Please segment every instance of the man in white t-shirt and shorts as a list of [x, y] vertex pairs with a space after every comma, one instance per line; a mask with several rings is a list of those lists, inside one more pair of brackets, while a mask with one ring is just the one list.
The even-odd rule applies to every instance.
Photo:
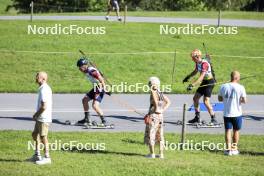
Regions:
[[[239, 84], [240, 78], [240, 73], [237, 71], [233, 71], [231, 74], [231, 82], [223, 84], [220, 89], [219, 93], [218, 98], [219, 101], [223, 101], [224, 105], [224, 115], [225, 135], [225, 139], [227, 147], [227, 151], [226, 149], [224, 153], [226, 155], [238, 155], [239, 153], [237, 145], [238, 145], [239, 137], [239, 130], [241, 129], [242, 125], [242, 106], [241, 108], [242, 103], [246, 103], [246, 92], [244, 86], [243, 86]], [[233, 129], [233, 140], [232, 137], [232, 127]]]
[[[32, 133], [33, 138], [36, 143], [35, 150], [35, 154], [31, 159], [31, 161], [35, 161], [37, 165], [49, 164], [51, 163], [51, 159], [49, 154], [48, 133], [49, 125], [52, 121], [52, 91], [50, 87], [47, 83], [48, 76], [46, 72], [38, 72], [36, 76], [36, 83], [39, 84], [38, 94], [38, 98], [36, 112], [33, 116], [33, 120], [35, 120], [36, 121], [34, 129]], [[40, 151], [40, 147], [39, 145], [41, 141], [44, 145], [44, 148], [45, 156], [41, 158]]]

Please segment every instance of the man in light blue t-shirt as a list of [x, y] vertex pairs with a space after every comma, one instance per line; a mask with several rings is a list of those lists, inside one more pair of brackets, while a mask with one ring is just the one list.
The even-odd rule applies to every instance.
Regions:
[[[223, 84], [220, 89], [219, 93], [218, 98], [219, 101], [223, 101], [224, 105], [224, 115], [225, 135], [225, 139], [227, 147], [227, 149], [224, 154], [227, 155], [238, 155], [239, 153], [237, 146], [238, 145], [239, 137], [239, 130], [241, 129], [242, 123], [242, 106], [241, 108], [242, 103], [246, 103], [246, 92], [244, 86], [243, 86], [239, 84], [240, 78], [240, 73], [237, 71], [233, 71], [231, 74], [231, 82]], [[233, 130], [233, 142], [232, 139], [232, 128]]]

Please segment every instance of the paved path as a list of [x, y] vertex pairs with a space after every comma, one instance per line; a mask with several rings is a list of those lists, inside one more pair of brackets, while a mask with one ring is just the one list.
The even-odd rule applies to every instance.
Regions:
[[[127, 22], [134, 22], [155, 23], [169, 23], [190, 24], [200, 24], [213, 25], [217, 25], [217, 19], [197, 18], [183, 18], [161, 17], [136, 17], [128, 16], [127, 18]], [[251, 20], [225, 19], [221, 19], [221, 25], [228, 26], [249, 27], [254, 27], [263, 28], [264, 26], [264, 20]], [[33, 19], [36, 20], [55, 20], [59, 21], [64, 20], [91, 20], [100, 21], [105, 20], [105, 16], [34, 16]], [[0, 16], [0, 20], [29, 20], [31, 16], [22, 15], [18, 15], [20, 16]], [[111, 20], [116, 20], [116, 18], [112, 16]]]
[[[123, 94], [117, 95], [112, 95], [116, 98], [106, 96], [102, 104], [102, 108], [103, 108], [108, 121], [115, 124], [116, 128], [113, 130], [86, 130], [76, 126], [66, 126], [59, 123], [59, 121], [72, 120], [78, 120], [83, 118], [81, 103], [82, 94], [54, 94], [53, 99], [54, 99], [53, 116], [54, 122], [51, 127], [51, 131], [85, 131], [89, 132], [94, 131], [102, 131], [115, 132], [126, 131], [135, 132], [144, 131], [144, 126], [143, 117], [135, 113], [128, 110], [121, 105], [117, 103], [116, 99], [122, 100], [135, 108], [142, 113], [146, 113], [149, 105], [149, 95], [127, 95]], [[0, 129], [2, 130], [6, 129], [23, 130], [32, 130], [34, 122], [32, 120], [32, 114], [34, 113], [34, 109], [36, 105], [37, 95], [35, 94], [0, 94]], [[244, 120], [242, 133], [247, 134], [264, 134], [264, 95], [249, 95], [248, 98], [249, 103], [243, 106], [244, 113], [248, 117]], [[192, 103], [192, 95], [175, 95], [168, 95], [172, 102], [171, 106], [165, 114], [165, 132], [173, 132], [180, 133], [182, 127], [175, 125], [175, 121], [182, 119], [182, 107], [184, 102], [189, 104], [189, 107]], [[210, 129], [197, 129], [188, 125], [187, 132], [196, 133], [224, 133], [224, 128]], [[206, 112], [202, 112], [201, 115], [204, 120], [209, 120], [209, 116]], [[216, 114], [219, 121], [222, 122], [222, 112], [217, 112]], [[92, 120], [97, 120], [99, 123], [99, 119], [92, 110]], [[187, 112], [187, 119], [193, 118], [193, 112]], [[212, 98], [212, 102], [216, 103], [217, 101], [215, 94]]]

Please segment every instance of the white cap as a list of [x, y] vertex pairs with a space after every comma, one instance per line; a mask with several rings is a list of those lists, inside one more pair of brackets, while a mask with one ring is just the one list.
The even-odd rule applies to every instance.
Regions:
[[154, 87], [154, 85], [158, 87], [160, 86], [160, 81], [158, 77], [151, 77], [150, 76], [149, 81], [152, 87], [153, 85]]

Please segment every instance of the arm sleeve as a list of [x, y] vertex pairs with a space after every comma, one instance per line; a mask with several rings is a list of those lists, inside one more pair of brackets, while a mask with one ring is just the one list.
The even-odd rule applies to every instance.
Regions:
[[241, 97], [246, 97], [246, 92], [244, 86], [242, 86], [242, 92]]
[[48, 102], [49, 92], [49, 90], [45, 88], [43, 88], [40, 93], [41, 95], [41, 101], [44, 102]]

